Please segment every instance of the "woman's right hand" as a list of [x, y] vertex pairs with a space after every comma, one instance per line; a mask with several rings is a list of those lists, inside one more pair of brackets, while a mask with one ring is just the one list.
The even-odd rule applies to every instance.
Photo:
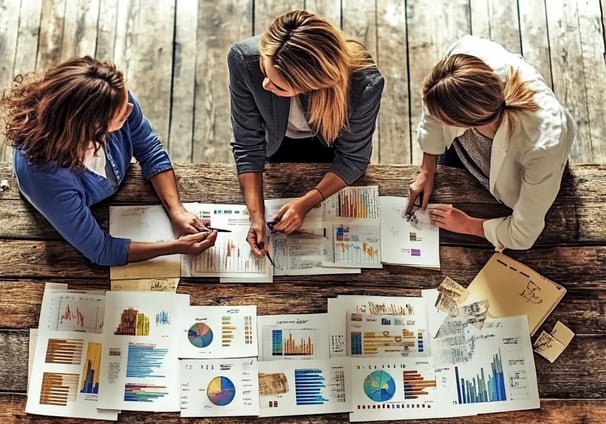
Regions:
[[267, 226], [264, 218], [256, 221], [252, 220], [246, 239], [255, 255], [260, 256], [265, 256], [267, 249], [267, 234], [266, 230]]
[[415, 206], [420, 206], [424, 210], [426, 210], [431, 194], [432, 195], [435, 172], [430, 172], [422, 169], [421, 171], [413, 183], [409, 187], [409, 201], [406, 210], [406, 214], [412, 213]]
[[177, 238], [176, 242], [178, 251], [176, 253], [192, 255], [198, 254], [215, 245], [217, 235], [217, 231], [202, 231], [192, 234], [185, 234]]

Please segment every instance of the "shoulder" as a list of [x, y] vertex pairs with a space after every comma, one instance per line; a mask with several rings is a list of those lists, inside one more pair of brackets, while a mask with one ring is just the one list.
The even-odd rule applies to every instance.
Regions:
[[33, 163], [19, 150], [15, 149], [13, 156], [13, 160], [14, 172], [21, 190], [30, 195], [55, 193], [64, 189], [74, 188], [77, 184], [75, 182], [75, 173], [77, 171], [63, 167], [58, 167], [51, 164], [48, 166], [41, 166]]
[[350, 99], [354, 101], [363, 97], [376, 97], [381, 95], [384, 87], [385, 82], [384, 78], [376, 66], [375, 67], [359, 70], [352, 74], [350, 81], [351, 87]]
[[258, 60], [259, 54], [259, 50], [260, 36], [255, 36], [237, 42], [233, 44], [230, 49], [228, 54], [228, 58], [230, 62], [234, 61], [238, 61], [247, 62], [254, 59]]

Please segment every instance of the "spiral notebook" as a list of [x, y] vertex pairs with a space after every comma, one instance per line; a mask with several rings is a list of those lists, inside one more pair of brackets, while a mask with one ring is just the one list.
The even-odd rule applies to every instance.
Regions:
[[489, 303], [489, 316], [500, 317], [520, 315], [527, 315], [528, 319], [530, 334], [532, 336], [562, 299], [566, 292], [564, 287], [546, 278], [527, 266], [501, 253], [495, 253], [473, 280], [468, 287], [470, 295], [467, 301], [488, 299]]

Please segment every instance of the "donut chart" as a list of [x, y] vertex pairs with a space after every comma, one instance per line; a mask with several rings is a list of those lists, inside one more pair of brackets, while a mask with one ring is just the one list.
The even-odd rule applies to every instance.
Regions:
[[366, 395], [372, 400], [376, 402], [384, 402], [389, 400], [394, 396], [396, 387], [394, 380], [389, 373], [379, 370], [371, 373], [366, 377], [363, 383], [363, 388]]
[[207, 396], [210, 401], [214, 404], [218, 406], [225, 406], [232, 402], [235, 396], [236, 390], [233, 382], [229, 378], [222, 376], [217, 376], [210, 381], [207, 387]]
[[195, 323], [189, 328], [188, 333], [188, 338], [191, 344], [196, 347], [201, 348], [206, 347], [210, 345], [213, 339], [213, 334], [212, 330], [209, 326], [204, 323]]

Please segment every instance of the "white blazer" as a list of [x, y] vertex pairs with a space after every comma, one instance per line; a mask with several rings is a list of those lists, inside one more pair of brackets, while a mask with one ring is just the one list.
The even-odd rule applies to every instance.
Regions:
[[[520, 56], [507, 51], [497, 43], [472, 36], [465, 36], [450, 47], [447, 55], [458, 54], [468, 54], [479, 58], [487, 64], [505, 81], [510, 67], [519, 70], [521, 78], [536, 92], [534, 98], [540, 108], [537, 112], [514, 113], [515, 126], [512, 133], [505, 118], [497, 130], [492, 143], [489, 182], [490, 192], [499, 201], [513, 209], [510, 216], [486, 220], [483, 226], [485, 236], [499, 252], [505, 249], [529, 249], [545, 227], [545, 216], [558, 194], [562, 177], [576, 133], [576, 124], [569, 112], [560, 104], [539, 73]], [[424, 152], [437, 155], [444, 153], [456, 137], [464, 133], [466, 129], [443, 125], [430, 115], [425, 106], [418, 132], [417, 141]]]

